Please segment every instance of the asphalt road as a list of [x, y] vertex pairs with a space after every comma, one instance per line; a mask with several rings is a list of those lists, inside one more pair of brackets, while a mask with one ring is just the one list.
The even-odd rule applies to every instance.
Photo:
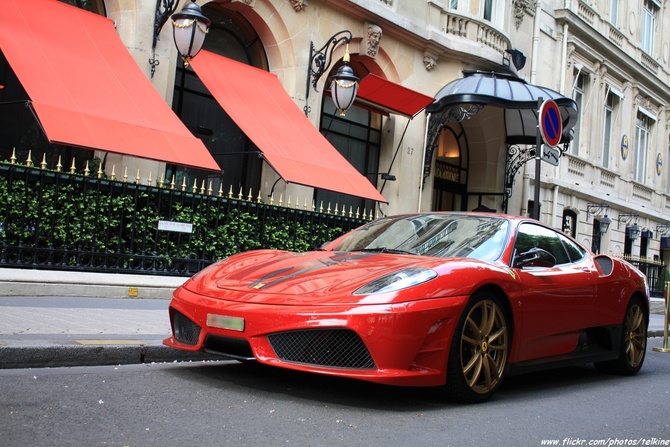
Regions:
[[650, 347], [642, 372], [633, 378], [599, 374], [591, 367], [572, 368], [509, 378], [492, 401], [477, 405], [460, 405], [443, 400], [431, 389], [395, 388], [228, 361], [88, 367], [0, 370], [0, 443], [4, 446], [89, 446], [93, 445], [132, 446], [449, 446], [542, 446], [543, 441], [554, 440], [560, 445], [588, 445], [594, 441], [606, 445], [670, 445], [670, 353], [653, 352], [651, 347], [661, 346], [662, 338], [650, 339]]

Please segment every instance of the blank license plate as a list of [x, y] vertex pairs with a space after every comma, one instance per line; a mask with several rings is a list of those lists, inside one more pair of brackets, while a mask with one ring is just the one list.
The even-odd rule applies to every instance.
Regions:
[[219, 315], [215, 314], [207, 314], [207, 325], [211, 327], [237, 331], [244, 331], [245, 323], [244, 318]]

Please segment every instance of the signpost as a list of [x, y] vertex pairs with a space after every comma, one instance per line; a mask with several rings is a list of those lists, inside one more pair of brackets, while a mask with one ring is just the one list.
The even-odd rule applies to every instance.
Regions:
[[539, 129], [543, 140], [546, 145], [553, 147], [557, 146], [560, 142], [562, 134], [562, 123], [560, 111], [555, 101], [551, 100], [546, 100], [541, 104], [538, 117], [539, 123]]
[[[536, 140], [536, 156], [535, 179], [534, 195], [533, 218], [540, 220], [540, 191], [541, 161], [544, 160], [553, 165], [558, 167], [558, 159], [561, 153], [554, 148], [560, 143], [563, 129], [560, 111], [555, 101], [551, 100], [543, 101], [543, 98], [538, 98], [538, 128]], [[547, 147], [542, 147], [542, 141]]]

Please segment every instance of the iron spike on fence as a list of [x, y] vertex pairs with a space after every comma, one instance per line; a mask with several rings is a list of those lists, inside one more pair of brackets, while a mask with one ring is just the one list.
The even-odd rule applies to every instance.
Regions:
[[28, 151], [28, 156], [26, 160], [26, 166], [28, 167], [32, 167], [33, 165], [32, 158], [31, 160], [32, 155], [31, 154], [31, 150]]
[[116, 164], [113, 164], [112, 169], [111, 175], [110, 177], [112, 181], [116, 180], [115, 165]]
[[11, 164], [16, 164], [16, 160], [17, 161], [15, 150], [16, 151], [15, 147], [13, 148], [12, 157], [11, 155], [10, 160]]
[[63, 171], [62, 170], [61, 156], [59, 154], [58, 161], [56, 167], [56, 171], [59, 172]]
[[42, 170], [46, 169], [47, 165], [46, 158], [46, 153], [43, 153], [43, 157], [41, 162], [40, 165], [40, 166]]
[[74, 174], [76, 171], [75, 163], [75, 159], [73, 157], [72, 163], [70, 169], [70, 174]]

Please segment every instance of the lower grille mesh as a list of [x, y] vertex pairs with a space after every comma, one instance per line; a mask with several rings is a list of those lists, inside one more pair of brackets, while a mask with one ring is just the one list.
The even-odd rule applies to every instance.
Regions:
[[201, 328], [195, 323], [179, 312], [174, 310], [174, 316], [173, 320], [175, 337], [179, 342], [190, 345], [196, 345], [199, 338]]
[[320, 329], [318, 330], [305, 330], [277, 333], [268, 336], [269, 341], [276, 354], [281, 360], [329, 367], [359, 369], [375, 369], [375, 364], [364, 343], [356, 333], [347, 329]]

